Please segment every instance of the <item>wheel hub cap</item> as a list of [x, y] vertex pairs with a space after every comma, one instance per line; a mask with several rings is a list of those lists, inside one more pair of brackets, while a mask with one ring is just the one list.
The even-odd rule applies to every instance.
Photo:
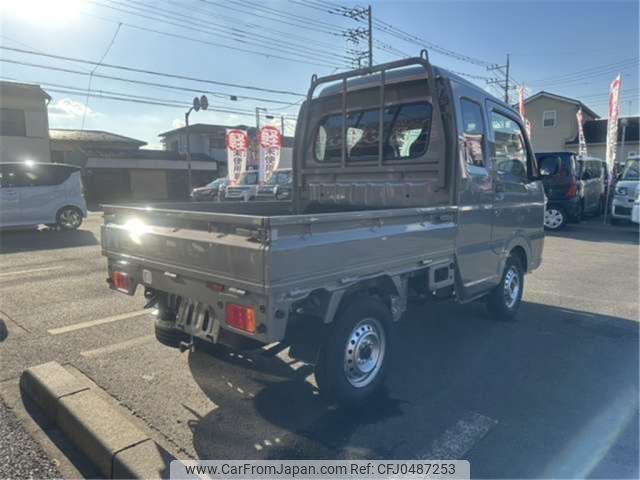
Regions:
[[73, 228], [79, 224], [79, 215], [76, 211], [70, 210], [64, 210], [60, 216], [61, 222], [65, 227], [69, 228]]
[[517, 302], [520, 290], [520, 284], [518, 271], [512, 266], [507, 272], [505, 276], [504, 283], [504, 293], [505, 303], [508, 308], [512, 308], [515, 304]]
[[556, 209], [552, 208], [546, 210], [544, 216], [544, 225], [550, 228], [557, 228], [561, 225], [563, 220], [563, 216], [561, 212]]
[[380, 369], [383, 361], [385, 350], [385, 341], [384, 332], [381, 325], [376, 319], [369, 318], [363, 320], [356, 325], [347, 339], [344, 355], [344, 369], [347, 379], [354, 387], [361, 388], [369, 384], [375, 377]]

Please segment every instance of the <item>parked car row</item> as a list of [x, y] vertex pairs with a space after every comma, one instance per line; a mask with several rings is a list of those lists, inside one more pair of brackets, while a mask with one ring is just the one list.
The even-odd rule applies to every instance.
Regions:
[[[558, 230], [571, 222], [579, 222], [584, 216], [603, 214], [608, 207], [610, 176], [606, 162], [598, 158], [579, 156], [572, 152], [546, 152], [536, 154], [547, 199], [547, 206], [544, 219], [544, 225], [547, 230]], [[632, 211], [636, 202], [640, 201], [640, 189], [639, 174], [640, 157], [636, 156], [629, 157], [619, 176], [613, 179], [613, 196], [610, 209], [611, 222], [614, 223], [625, 220], [633, 220]]]
[[273, 172], [269, 180], [261, 184], [259, 181], [259, 175], [257, 171], [253, 170], [242, 172], [237, 182], [231, 184], [227, 177], [219, 178], [204, 186], [194, 189], [192, 193], [192, 199], [196, 201], [205, 201], [216, 200], [227, 201], [238, 200], [242, 201], [265, 200], [284, 200], [290, 198], [291, 184], [292, 180], [291, 169], [280, 169]]

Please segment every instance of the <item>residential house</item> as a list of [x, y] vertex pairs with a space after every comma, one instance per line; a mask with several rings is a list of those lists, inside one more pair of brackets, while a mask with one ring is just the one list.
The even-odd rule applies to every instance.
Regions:
[[[619, 119], [616, 159], [616, 163], [624, 163], [627, 158], [632, 154], [640, 153], [639, 125], [640, 121], [640, 117], [637, 116], [633, 117], [624, 117]], [[606, 141], [608, 124], [607, 119], [598, 119], [585, 122], [583, 126], [588, 155], [602, 159], [606, 159]], [[578, 152], [578, 136], [576, 132], [576, 136], [570, 141], [566, 143], [567, 150], [571, 151]]]
[[[577, 153], [579, 149], [578, 128], [576, 114], [581, 107], [583, 114], [583, 128], [588, 155], [604, 159], [606, 155], [606, 140], [608, 119], [600, 117], [585, 104], [578, 100], [542, 91], [525, 100], [526, 117], [532, 125], [531, 140], [535, 152], [572, 151]], [[632, 153], [640, 152], [638, 136], [638, 116], [619, 119], [616, 163], [622, 163]]]
[[51, 98], [39, 85], [0, 81], [0, 161], [4, 162], [28, 160], [42, 162], [50, 162], [50, 145], [49, 141], [47, 105]]
[[[199, 123], [189, 126], [190, 149], [191, 153], [199, 153], [207, 155], [220, 162], [226, 162], [227, 158], [226, 141], [226, 129], [235, 128], [247, 131], [250, 139], [255, 143], [256, 128], [244, 125], [232, 126]], [[186, 154], [186, 128], [182, 127], [159, 134], [165, 150]], [[284, 136], [279, 167], [284, 168], [292, 168], [293, 137]], [[258, 164], [253, 155], [249, 155], [247, 165], [257, 168]]]
[[578, 100], [542, 91], [525, 100], [526, 116], [531, 124], [531, 140], [534, 151], [541, 152], [567, 151], [567, 142], [571, 142], [576, 136], [578, 128], [576, 114], [582, 107], [584, 122], [600, 118], [597, 114], [587, 106]]
[[[54, 162], [74, 164], [83, 167], [83, 179], [87, 201], [94, 205], [111, 202], [131, 202], [173, 200], [188, 198], [188, 165], [184, 154], [162, 150], [140, 149], [146, 142], [111, 132], [87, 130], [53, 129], [50, 131], [52, 158]], [[193, 154], [191, 163], [192, 173], [192, 182], [194, 186], [203, 185], [219, 176], [218, 163], [205, 154]]]

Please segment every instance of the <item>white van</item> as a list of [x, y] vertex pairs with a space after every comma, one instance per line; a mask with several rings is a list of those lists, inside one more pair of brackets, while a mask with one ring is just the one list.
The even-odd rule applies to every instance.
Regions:
[[51, 227], [57, 227], [63, 230], [75, 230], [80, 226], [87, 213], [86, 203], [83, 194], [80, 168], [71, 165], [29, 162], [19, 163], [0, 163], [0, 228], [9, 227], [29, 227], [44, 224]]

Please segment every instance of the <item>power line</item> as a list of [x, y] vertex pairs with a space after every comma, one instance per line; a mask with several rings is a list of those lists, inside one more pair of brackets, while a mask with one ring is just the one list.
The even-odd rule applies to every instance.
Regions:
[[[211, 95], [220, 98], [224, 98], [230, 100], [238, 99], [259, 101], [259, 102], [280, 104], [286, 106], [292, 105], [291, 102], [266, 98], [231, 94], [203, 89], [197, 89], [173, 85], [115, 76], [94, 73], [94, 77], [133, 84], [165, 89]], [[71, 69], [27, 62], [12, 60], [13, 59], [0, 58], [0, 62], [15, 64], [30, 67], [63, 72], [72, 74], [88, 76], [91, 72]]]
[[533, 80], [529, 83], [534, 84], [548, 83], [555, 84], [561, 83], [579, 78], [589, 78], [595, 76], [604, 72], [604, 73], [621, 68], [634, 65], [638, 63], [638, 56], [607, 64], [587, 68], [587, 69], [577, 71], [570, 73], [554, 76]]
[[[295, 53], [278, 46], [265, 46], [269, 49], [267, 52], [258, 50], [238, 47], [186, 36], [160, 30], [157, 30], [117, 21], [129, 27], [175, 37], [212, 45], [223, 48], [227, 48], [239, 51], [300, 63], [323, 66], [336, 67], [336, 63], [329, 63], [329, 60], [319, 58], [314, 56], [298, 53], [296, 57], [284, 56], [283, 54]], [[185, 29], [209, 35], [213, 35], [210, 28], [206, 29], [187, 24], [182, 21], [173, 21], [160, 17], [156, 14], [145, 14], [125, 9], [117, 6], [101, 3], [95, 0], [87, 0], [91, 3], [97, 6], [123, 13], [136, 16], [146, 20], [150, 20]], [[246, 40], [242, 40], [232, 37], [230, 40], [252, 46], [263, 47], [263, 43]], [[224, 40], [229, 40], [229, 35], [216, 34], [216, 36], [222, 36]]]
[[316, 25], [308, 19], [302, 20], [287, 20], [286, 17], [278, 16], [273, 18], [257, 12], [253, 10], [240, 10], [236, 7], [233, 7], [228, 4], [221, 3], [209, 0], [198, 0], [201, 2], [215, 7], [219, 7], [223, 9], [228, 10], [245, 15], [250, 15], [263, 20], [271, 21], [303, 29], [336, 36], [341, 36], [341, 31], [333, 26], [329, 29]]
[[104, 53], [98, 62], [91, 71], [89, 75], [89, 80], [87, 90], [87, 96], [85, 102], [85, 108], [83, 109], [83, 113], [81, 123], [81, 131], [84, 130], [84, 126], [86, 117], [86, 113], [89, 102], [89, 94], [91, 90], [91, 86], [94, 75], [97, 69], [106, 57], [109, 52], [114, 44], [121, 27], [119, 23]]
[[[211, 84], [256, 91], [285, 95], [301, 96], [305, 96], [304, 94], [292, 91], [266, 88], [205, 79], [183, 75], [149, 70], [120, 65], [103, 63], [102, 67], [115, 69], [163, 77]], [[96, 65], [99, 63], [94, 61], [59, 55], [31, 50], [0, 45], [0, 49], [26, 54], [80, 63], [83, 64]]]
[[304, 29], [305, 35], [298, 35], [291, 32], [281, 30], [265, 25], [264, 23], [260, 24], [248, 22], [242, 19], [222, 14], [219, 12], [214, 12], [209, 9], [203, 8], [197, 8], [192, 5], [186, 6], [181, 0], [161, 0], [165, 3], [202, 15], [219, 20], [227, 20], [235, 25], [242, 25], [249, 29], [258, 29], [278, 35], [280, 40], [284, 34], [288, 38], [295, 38], [307, 43], [311, 42], [316, 45], [331, 49], [335, 49], [335, 44], [316, 39], [311, 40], [308, 35], [309, 29], [307, 28]]
[[[135, 11], [127, 11], [108, 5], [98, 4], [104, 8], [112, 8], [127, 14], [144, 17], [153, 16], [157, 22], [169, 23], [167, 19], [172, 20], [171, 25], [177, 26], [174, 22], [179, 22], [181, 28], [192, 30], [211, 35], [216, 32], [216, 36], [241, 43], [265, 47], [288, 53], [295, 53], [296, 50], [307, 58], [315, 59], [314, 55], [326, 61], [335, 61], [341, 57], [337, 54], [314, 46], [308, 41], [303, 44], [298, 44], [288, 41], [286, 50], [282, 48], [281, 38], [275, 38], [264, 35], [256, 31], [250, 33], [222, 24], [184, 14], [173, 10], [168, 10], [155, 6], [151, 6], [143, 2], [132, 0], [126, 3], [117, 0], [104, 0], [110, 3], [124, 7]], [[340, 61], [345, 61], [347, 57], [342, 57]]]

